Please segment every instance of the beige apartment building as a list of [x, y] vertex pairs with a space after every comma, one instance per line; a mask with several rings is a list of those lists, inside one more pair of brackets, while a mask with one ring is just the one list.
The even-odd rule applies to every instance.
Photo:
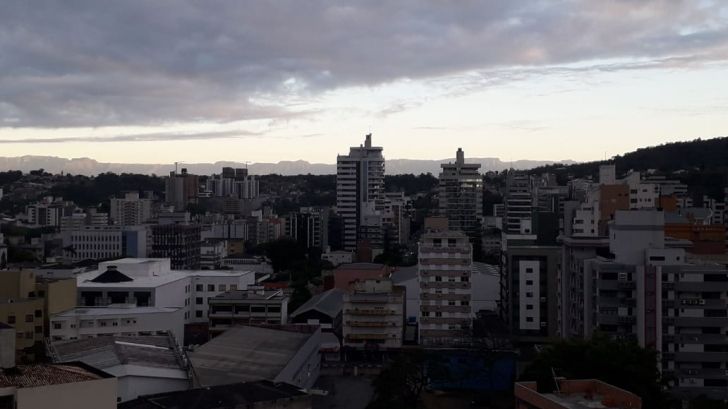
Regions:
[[419, 245], [419, 272], [418, 276], [420, 292], [419, 306], [419, 340], [421, 345], [441, 345], [456, 342], [469, 332], [472, 322], [472, 297], [471, 276], [473, 268], [472, 247], [467, 236], [462, 232], [431, 229], [421, 237]]
[[398, 348], [402, 346], [404, 322], [405, 295], [403, 287], [394, 287], [390, 278], [369, 278], [355, 283], [353, 292], [343, 295], [343, 328], [342, 333], [344, 346], [358, 349], [379, 350]]

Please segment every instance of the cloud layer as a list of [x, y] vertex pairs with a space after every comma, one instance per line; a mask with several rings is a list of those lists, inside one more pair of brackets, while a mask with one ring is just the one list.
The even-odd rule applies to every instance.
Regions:
[[[148, 0], [107, 1], [48, 0], [37, 2], [7, 2], [0, 16], [0, 127], [68, 127], [122, 125], [156, 125], [185, 122], [229, 122], [248, 119], [285, 119], [308, 114], [298, 106], [286, 105], [286, 101], [314, 98], [324, 92], [350, 86], [376, 86], [405, 78], [432, 79], [468, 72], [496, 72], [503, 79], [511, 72], [552, 72], [554, 66], [592, 62], [603, 69], [650, 68], [657, 66], [683, 66], [727, 59], [728, 55], [728, 6], [725, 1], [669, 0], [617, 0], [489, 1], [467, 0], [448, 2], [433, 0], [304, 1]], [[618, 60], [627, 64], [605, 64], [603, 60]]]

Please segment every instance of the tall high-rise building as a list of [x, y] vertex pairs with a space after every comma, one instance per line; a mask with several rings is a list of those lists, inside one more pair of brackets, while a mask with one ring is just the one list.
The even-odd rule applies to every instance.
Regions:
[[110, 199], [110, 215], [115, 225], [130, 226], [134, 226], [142, 224], [151, 218], [151, 199], [141, 199], [138, 192], [131, 193], [126, 193], [124, 198], [114, 198]]
[[185, 207], [190, 203], [197, 203], [199, 190], [199, 179], [197, 175], [187, 173], [187, 169], [183, 168], [179, 174], [175, 172], [170, 172], [170, 176], [166, 179], [165, 190], [165, 203], [174, 205], [176, 211], [184, 211]]
[[480, 221], [483, 211], [483, 186], [482, 177], [479, 172], [480, 164], [466, 164], [463, 150], [459, 148], [456, 154], [456, 163], [441, 164], [442, 170], [439, 176], [439, 205], [441, 215], [449, 219], [449, 229], [462, 231], [471, 237], [480, 235]]
[[[385, 160], [382, 154], [383, 147], [372, 147], [371, 134], [367, 134], [364, 145], [350, 148], [349, 155], [338, 155], [337, 160], [337, 209], [343, 220], [343, 243], [342, 247], [346, 250], [354, 250], [359, 239], [377, 237], [371, 233], [378, 227], [382, 229], [382, 212], [384, 205], [384, 180]], [[374, 243], [375, 247], [382, 243]]]

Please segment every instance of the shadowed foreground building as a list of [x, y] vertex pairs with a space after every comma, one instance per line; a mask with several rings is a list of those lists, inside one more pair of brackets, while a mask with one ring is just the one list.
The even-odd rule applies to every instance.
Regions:
[[577, 409], [600, 408], [619, 408], [642, 409], [642, 399], [634, 394], [598, 380], [568, 380], [560, 379], [558, 389], [552, 393], [538, 393], [536, 382], [519, 382], [515, 384], [516, 409]]
[[184, 391], [144, 396], [132, 401], [119, 405], [117, 409], [155, 409], [164, 408], [187, 409], [217, 409], [221, 408], [242, 409], [254, 408], [259, 409], [276, 409], [280, 408], [293, 409], [311, 409], [311, 396], [304, 392], [299, 388], [289, 384], [264, 380], [256, 381], [193, 389]]

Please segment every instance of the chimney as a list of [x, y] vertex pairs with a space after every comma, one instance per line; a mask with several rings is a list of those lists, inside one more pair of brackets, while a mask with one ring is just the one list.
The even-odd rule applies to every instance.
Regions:
[[458, 148], [458, 150], [456, 154], [456, 163], [459, 164], [464, 164], [464, 153], [462, 149], [460, 148]]
[[367, 148], [371, 148], [372, 147], [372, 143], [371, 140], [372, 134], [370, 133], [366, 135], [365, 143], [365, 147]]

